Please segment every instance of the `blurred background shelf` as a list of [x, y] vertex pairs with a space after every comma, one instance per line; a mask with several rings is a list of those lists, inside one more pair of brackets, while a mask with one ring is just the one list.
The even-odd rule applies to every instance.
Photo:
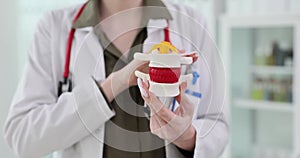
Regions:
[[293, 75], [293, 71], [294, 71], [293, 67], [287, 66], [252, 66], [252, 73], [259, 74], [266, 74], [273, 75], [271, 74], [280, 75]]
[[231, 24], [229, 25], [234, 28], [248, 28], [253, 27], [251, 28], [268, 27], [285, 27], [290, 26], [297, 22], [299, 20], [299, 16], [295, 14], [291, 15], [292, 14], [282, 14], [278, 15], [258, 15], [260, 16], [254, 15], [224, 15], [220, 17], [221, 21], [225, 21]]
[[234, 106], [240, 108], [244, 109], [257, 110], [271, 111], [286, 112], [292, 112], [294, 111], [293, 104], [291, 103], [278, 102], [266, 101], [262, 101], [246, 99], [234, 99], [233, 102]]
[[226, 105], [230, 106], [229, 112], [231, 128], [231, 136], [230, 145], [226, 153], [226, 158], [246, 158], [261, 157], [268, 158], [279, 157], [271, 154], [264, 156], [257, 156], [260, 151], [265, 149], [252, 150], [254, 147], [267, 146], [266, 153], [276, 153], [276, 150], [268, 150], [268, 147], [276, 149], [287, 149], [289, 155], [281, 156], [287, 158], [294, 157], [300, 153], [300, 125], [298, 121], [300, 117], [300, 96], [300, 69], [299, 65], [300, 61], [300, 16], [288, 14], [274, 15], [227, 15], [220, 17], [220, 44], [227, 74], [227, 92]]
[[291, 156], [292, 150], [288, 149], [275, 147], [276, 148], [270, 147], [269, 147], [258, 145], [253, 145], [253, 154], [254, 152], [253, 158], [263, 158], [267, 157], [278, 158], [290, 158], [292, 155]]

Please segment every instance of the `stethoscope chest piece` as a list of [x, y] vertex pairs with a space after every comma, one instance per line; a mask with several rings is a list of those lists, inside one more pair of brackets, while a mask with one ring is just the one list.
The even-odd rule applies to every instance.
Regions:
[[58, 96], [59, 96], [63, 93], [67, 92], [71, 92], [72, 90], [72, 80], [68, 78], [65, 78], [64, 81], [60, 81], [58, 87]]

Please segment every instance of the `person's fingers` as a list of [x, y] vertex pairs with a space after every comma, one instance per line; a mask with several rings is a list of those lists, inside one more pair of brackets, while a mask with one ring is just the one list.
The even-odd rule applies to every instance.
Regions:
[[149, 69], [150, 69], [147, 63], [147, 66], [144, 67], [139, 70], [142, 72], [148, 74], [149, 73]]
[[198, 60], [198, 56], [199, 55], [195, 54], [191, 57], [193, 58], [193, 63], [197, 61]]
[[184, 49], [180, 50], [179, 49], [179, 54], [182, 54], [186, 52], [186, 50]]
[[145, 71], [148, 66], [149, 68], [149, 61], [141, 61], [134, 59], [136, 60], [131, 61], [126, 67], [127, 69], [127, 73], [133, 73], [137, 70], [145, 72], [143, 71], [145, 68]]
[[180, 104], [181, 111], [180, 111], [182, 114], [182, 116], [192, 116], [194, 114], [194, 110], [195, 106], [189, 99], [186, 95], [185, 92], [185, 91], [187, 87], [187, 83], [185, 82], [180, 85], [180, 95], [176, 97], [177, 102]]
[[151, 133], [156, 135], [160, 137], [161, 135], [161, 129], [162, 127], [159, 122], [156, 116], [154, 116], [150, 118], [150, 129]]
[[139, 78], [138, 77], [137, 82], [138, 86], [140, 90], [142, 96], [147, 98], [148, 96], [148, 94], [143, 87], [143, 83], [141, 79]]
[[159, 127], [160, 128], [161, 128], [167, 124], [169, 123], [167, 122], [161, 118], [156, 114], [155, 113], [152, 117], [158, 125]]
[[174, 112], [175, 114], [179, 116], [183, 116], [183, 111], [181, 106], [180, 106], [177, 108], [176, 109]]
[[146, 61], [142, 61], [142, 63], [140, 63], [138, 67], [142, 70], [145, 68], [149, 68], [149, 61], [145, 62]]
[[157, 115], [163, 120], [167, 122], [172, 120], [176, 115], [172, 111], [165, 107], [165, 106], [158, 98], [155, 94], [149, 91], [149, 83], [147, 82], [142, 82], [142, 87], [145, 91], [148, 97], [143, 96], [143, 100], [144, 99], [146, 103], [149, 107], [151, 111], [151, 116], [156, 115]]
[[145, 61], [133, 60], [126, 66], [129, 67], [130, 67], [130, 69], [134, 70], [141, 66], [143, 66], [146, 62]]
[[148, 91], [149, 88], [149, 81], [147, 80], [143, 80], [143, 84]]
[[154, 94], [150, 92], [149, 97], [152, 101], [149, 105], [154, 111], [155, 115], [156, 115], [161, 119], [167, 122], [169, 122], [176, 117], [176, 114], [174, 113], [163, 104]]
[[164, 106], [162, 102], [160, 101], [156, 95], [148, 90], [148, 93], [149, 97], [145, 100], [146, 102], [149, 106], [152, 111], [153, 114], [155, 114], [161, 110]]
[[147, 82], [142, 82], [142, 87], [148, 95], [147, 96], [149, 97], [143, 97], [143, 98], [145, 102], [149, 107], [151, 111], [151, 116], [155, 115], [158, 111], [160, 111], [163, 106], [164, 108], [164, 106], [160, 100], [151, 92], [149, 90], [149, 83]]
[[147, 74], [149, 71], [149, 62], [139, 61], [137, 62], [139, 62], [138, 65], [133, 66], [135, 67], [132, 66], [133, 75], [135, 76], [134, 73], [136, 70]]
[[193, 117], [195, 108], [195, 105], [191, 102], [187, 96], [183, 97], [182, 101], [182, 105], [181, 105], [184, 112], [183, 111], [183, 116], [186, 116]]
[[165, 105], [160, 101], [156, 95], [148, 90], [146, 86], [146, 83], [143, 82], [143, 87], [145, 90], [147, 94], [148, 92], [148, 97], [144, 99], [146, 103], [149, 107], [151, 111], [151, 118], [154, 115], [156, 115], [162, 119], [163, 120], [167, 122], [171, 121], [176, 115], [172, 111], [165, 107]]
[[148, 82], [149, 81], [145, 82], [141, 80], [140, 79], [141, 83], [140, 81], [141, 87], [144, 91], [146, 95], [142, 95], [142, 96], [146, 103], [149, 102], [146, 100], [149, 100], [149, 86]]
[[185, 94], [184, 93], [187, 88], [187, 82], [182, 82], [179, 87], [181, 94]]
[[197, 61], [198, 59], [198, 55], [195, 51], [195, 53], [185, 55], [185, 57], [192, 57], [193, 61], [193, 63]]
[[[150, 103], [151, 98], [149, 96], [150, 91], [149, 90], [149, 85], [148, 81], [144, 82], [143, 83], [141, 79], [139, 80], [138, 81], [138, 85], [142, 87], [141, 88], [146, 95], [143, 95], [146, 102], [150, 108], [151, 112], [151, 120], [153, 128], [153, 129], [160, 128], [167, 123], [165, 121], [160, 119], [156, 114], [156, 111], [159, 111], [160, 108], [159, 107], [155, 107], [158, 109], [154, 109], [154, 106], [149, 105]], [[155, 99], [156, 99], [156, 97], [151, 97]], [[162, 103], [161, 106], [162, 107], [163, 107]], [[153, 101], [156, 102], [155, 100]], [[157, 102], [156, 104], [158, 104]]]
[[180, 94], [177, 96], [176, 97], [177, 102], [180, 104], [181, 104], [181, 98], [185, 95], [185, 91], [187, 88], [187, 82], [184, 82], [179, 85]]
[[158, 117], [151, 117], [150, 120], [150, 130], [153, 131], [158, 129], [162, 127], [161, 126], [158, 121], [157, 118]]

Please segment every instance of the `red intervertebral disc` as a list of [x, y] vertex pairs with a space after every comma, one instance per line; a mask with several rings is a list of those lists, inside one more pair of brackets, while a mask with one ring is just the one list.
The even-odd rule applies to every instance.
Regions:
[[159, 83], [177, 83], [179, 79], [181, 71], [180, 72], [180, 68], [162, 68], [150, 67], [149, 71], [150, 79], [151, 81]]

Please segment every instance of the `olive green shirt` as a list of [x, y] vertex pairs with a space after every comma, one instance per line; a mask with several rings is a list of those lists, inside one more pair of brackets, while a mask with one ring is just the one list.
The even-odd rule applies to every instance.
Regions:
[[[136, 158], [166, 158], [164, 145], [164, 141], [151, 133], [149, 127], [149, 121], [145, 115], [143, 105], [144, 103], [139, 90], [137, 86], [133, 86], [119, 94], [109, 105], [115, 110], [116, 114], [111, 120], [106, 123], [105, 128], [105, 140], [103, 154], [103, 158], [117, 158], [121, 157]], [[127, 65], [131, 61], [133, 60], [133, 54], [136, 52], [143, 52], [143, 47], [142, 45], [147, 37], [147, 24], [150, 19], [161, 19], [161, 18], [170, 20], [173, 19], [161, 0], [144, 0], [144, 6], [156, 6], [166, 8], [159, 12], [143, 12], [143, 16], [141, 24], [141, 28], [132, 45], [128, 56], [124, 57], [122, 54], [107, 37], [105, 33], [98, 27], [94, 27], [94, 33], [98, 36], [100, 44], [102, 45], [104, 54], [106, 75], [107, 76], [111, 73], [120, 69]], [[97, 0], [90, 0], [86, 6], [78, 20], [73, 24], [73, 28], [79, 28], [89, 26], [96, 26], [99, 22], [99, 9]], [[122, 146], [127, 146], [131, 151], [122, 150]], [[129, 134], [131, 132], [137, 132], [133, 136]], [[123, 132], [123, 130], [128, 131], [128, 134]]]

